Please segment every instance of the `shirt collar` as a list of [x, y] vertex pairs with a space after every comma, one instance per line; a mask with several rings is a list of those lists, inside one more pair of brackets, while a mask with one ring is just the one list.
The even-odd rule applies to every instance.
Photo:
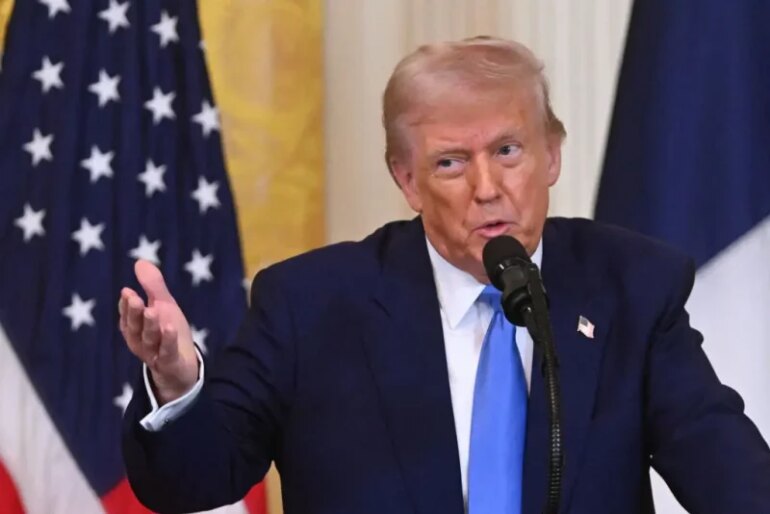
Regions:
[[[455, 329], [459, 324], [473, 305], [486, 285], [479, 282], [470, 274], [454, 266], [442, 257], [426, 237], [426, 242], [434, 276], [440, 306], [445, 313], [450, 328]], [[542, 256], [542, 238], [535, 252], [531, 257], [533, 263], [541, 268]]]

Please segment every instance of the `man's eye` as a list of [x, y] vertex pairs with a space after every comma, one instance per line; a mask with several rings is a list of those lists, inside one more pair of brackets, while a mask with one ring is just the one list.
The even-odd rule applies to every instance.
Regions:
[[441, 158], [436, 161], [436, 173], [445, 176], [453, 176], [460, 175], [463, 171], [466, 162], [458, 158]]
[[501, 146], [498, 152], [504, 156], [510, 156], [518, 154], [520, 150], [520, 146], [515, 144], [507, 144], [502, 146]]

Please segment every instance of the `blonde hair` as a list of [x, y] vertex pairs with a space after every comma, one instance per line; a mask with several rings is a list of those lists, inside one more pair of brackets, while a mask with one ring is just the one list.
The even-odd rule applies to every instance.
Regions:
[[389, 169], [394, 155], [402, 155], [407, 149], [404, 132], [407, 125], [415, 123], [417, 111], [430, 105], [432, 100], [451, 90], [456, 94], [458, 85], [473, 94], [492, 92], [507, 94], [525, 84], [532, 85], [541, 109], [547, 134], [563, 138], [567, 135], [564, 126], [554, 113], [550, 103], [548, 83], [543, 71], [543, 65], [528, 48], [518, 42], [483, 36], [479, 36], [460, 41], [423, 45], [399, 62], [392, 73], [383, 95], [383, 124], [386, 135], [386, 149], [385, 156]]

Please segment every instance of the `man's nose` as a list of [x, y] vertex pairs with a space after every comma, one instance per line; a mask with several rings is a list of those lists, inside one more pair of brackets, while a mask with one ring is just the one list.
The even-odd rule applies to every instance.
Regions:
[[482, 204], [491, 202], [499, 198], [500, 192], [494, 176], [488, 157], [480, 157], [473, 160], [473, 170], [471, 174], [471, 179], [474, 192], [474, 200], [478, 203]]

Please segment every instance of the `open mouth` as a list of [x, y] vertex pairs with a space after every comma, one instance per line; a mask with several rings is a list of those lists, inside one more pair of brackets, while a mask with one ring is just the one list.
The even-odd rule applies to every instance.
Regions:
[[475, 231], [485, 238], [491, 238], [496, 237], [503, 234], [509, 230], [510, 224], [505, 222], [499, 221], [493, 221], [480, 226]]

